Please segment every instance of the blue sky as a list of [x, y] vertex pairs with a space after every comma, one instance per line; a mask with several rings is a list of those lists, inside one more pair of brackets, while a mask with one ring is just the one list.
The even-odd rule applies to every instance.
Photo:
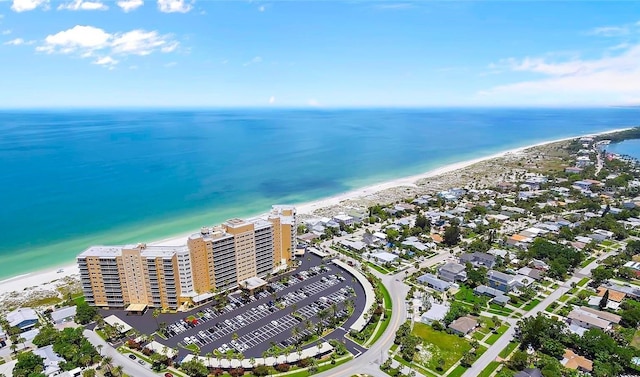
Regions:
[[352, 1], [346, 2], [316, 1], [120, 0], [0, 0], [0, 108], [44, 107], [203, 107], [266, 107], [457, 106], [599, 106], [640, 104], [640, 2], [556, 2]]

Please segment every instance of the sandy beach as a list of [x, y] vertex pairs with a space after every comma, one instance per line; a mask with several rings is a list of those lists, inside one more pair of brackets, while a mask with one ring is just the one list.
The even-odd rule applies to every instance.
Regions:
[[[315, 201], [296, 205], [299, 214], [307, 217], [312, 215], [319, 210], [337, 206], [346, 201], [377, 194], [383, 191], [400, 187], [416, 187], [417, 181], [435, 177], [469, 167], [476, 164], [502, 157], [519, 154], [528, 149], [550, 144], [574, 139], [578, 137], [602, 135], [622, 131], [630, 128], [621, 128], [600, 133], [580, 135], [549, 141], [512, 149], [491, 155], [451, 164], [420, 174], [376, 184]], [[55, 290], [60, 284], [64, 284], [63, 278], [79, 276], [79, 272], [76, 264], [33, 272], [0, 281], [0, 296], [5, 298], [9, 295], [15, 296], [17, 292], [33, 292], [43, 290]], [[181, 245], [186, 243], [186, 238], [194, 232], [148, 243], [152, 244]]]

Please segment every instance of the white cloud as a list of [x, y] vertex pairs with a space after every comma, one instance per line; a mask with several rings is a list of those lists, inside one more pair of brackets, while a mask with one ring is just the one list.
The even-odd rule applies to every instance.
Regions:
[[119, 63], [120, 62], [116, 60], [109, 56], [106, 56], [98, 58], [92, 62], [94, 64], [109, 67], [109, 68], [113, 67]]
[[262, 5], [258, 8], [259, 12], [264, 12], [266, 9], [267, 8], [263, 5]]
[[317, 107], [321, 106], [320, 102], [318, 100], [314, 99], [309, 99], [307, 102], [308, 105], [312, 107]]
[[602, 27], [598, 27], [590, 31], [588, 34], [606, 37], [611, 37], [624, 36], [630, 34], [630, 30], [628, 26], [606, 26]]
[[166, 68], [170, 68], [173, 67], [177, 65], [177, 62], [171, 62], [164, 64], [165, 69]]
[[31, 45], [35, 44], [35, 41], [27, 41], [22, 38], [16, 38], [14, 39], [3, 43], [3, 45], [11, 45], [15, 46], [26, 45]]
[[186, 13], [193, 9], [193, 2], [188, 2], [184, 0], [158, 0], [157, 2], [159, 10], [164, 13]]
[[9, 30], [3, 30], [0, 34], [3, 35], [8, 35], [12, 33], [12, 30], [8, 29]]
[[81, 10], [108, 10], [108, 6], [99, 1], [90, 1], [78, 0], [74, 0], [67, 3], [59, 5], [57, 9], [60, 10], [70, 10], [74, 11]]
[[109, 43], [113, 36], [102, 29], [91, 26], [85, 26], [77, 25], [72, 28], [46, 37], [44, 45], [37, 47], [37, 51], [52, 53], [72, 53], [79, 50], [83, 52], [90, 52], [93, 50], [102, 49], [108, 47]]
[[262, 57], [258, 56], [256, 56], [249, 61], [243, 64], [243, 66], [248, 66], [254, 64], [258, 64], [262, 62], [263, 61]]
[[13, 0], [11, 8], [13, 11], [18, 12], [30, 11], [35, 9], [41, 6], [45, 8], [48, 6], [48, 0]]
[[116, 3], [124, 12], [129, 12], [136, 9], [144, 4], [143, 0], [121, 0]]
[[156, 31], [134, 30], [122, 33], [108, 33], [102, 29], [91, 26], [76, 25], [72, 28], [46, 37], [43, 44], [37, 47], [37, 51], [48, 53], [74, 54], [84, 58], [90, 58], [98, 55], [103, 57], [98, 59], [94, 63], [108, 57], [112, 60], [113, 64], [117, 64], [117, 60], [110, 58], [111, 54], [123, 56], [132, 55], [144, 56], [156, 52], [168, 53], [176, 50], [179, 44], [171, 35], [161, 35]]
[[25, 44], [25, 43], [24, 39], [20, 38], [15, 38], [15, 39], [2, 43], [5, 45], [12, 45], [16, 46]]
[[625, 48], [621, 47], [617, 55], [607, 54], [595, 59], [584, 59], [574, 58], [567, 61], [556, 62], [541, 58], [527, 58], [520, 60], [512, 58], [503, 61], [502, 66], [506, 62], [510, 71], [532, 73], [542, 75], [541, 79], [532, 79], [498, 86], [479, 93], [486, 97], [500, 97], [508, 100], [516, 98], [534, 99], [554, 101], [569, 101], [581, 99], [591, 103], [610, 104], [622, 101], [626, 98], [640, 98], [640, 43]]
[[271, 96], [269, 99], [269, 104], [273, 104], [277, 101], [276, 100], [275, 96]]

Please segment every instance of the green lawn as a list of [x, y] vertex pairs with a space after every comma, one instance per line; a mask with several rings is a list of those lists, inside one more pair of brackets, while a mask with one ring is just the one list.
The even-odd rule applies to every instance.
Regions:
[[423, 347], [429, 352], [419, 353], [416, 354], [416, 360], [430, 369], [437, 370], [438, 365], [438, 361], [441, 357], [445, 361], [443, 370], [447, 370], [453, 365], [467, 352], [472, 348], [468, 341], [461, 337], [433, 330], [430, 326], [420, 323], [416, 323], [411, 333], [423, 339]]
[[636, 331], [630, 344], [633, 347], [640, 349], [640, 330]]
[[490, 303], [489, 306], [492, 309], [496, 311], [504, 312], [508, 314], [510, 314], [514, 311], [512, 309], [505, 307], [502, 306], [494, 303]]
[[458, 365], [455, 369], [451, 370], [453, 371], [446, 376], [451, 377], [459, 377], [463, 375], [466, 371], [468, 369], [462, 366], [463, 365]]
[[506, 324], [499, 327], [496, 334], [492, 334], [485, 342], [490, 345], [494, 344], [508, 329], [510, 327]]
[[512, 340], [499, 354], [499, 355], [501, 358], [505, 358], [510, 355], [513, 351], [518, 345], [520, 343], [513, 341]]
[[578, 286], [582, 287], [588, 283], [590, 279], [587, 277], [583, 278], [577, 283]]
[[583, 269], [585, 267], [595, 260], [596, 260], [596, 257], [589, 257], [580, 264], [580, 265]]
[[378, 288], [382, 291], [383, 295], [384, 304], [383, 306], [385, 309], [384, 317], [381, 323], [378, 327], [376, 332], [372, 336], [367, 343], [369, 345], [374, 344], [383, 334], [389, 325], [392, 313], [392, 304], [391, 297], [387, 289], [382, 283], [378, 283]]
[[482, 333], [482, 332], [477, 331], [471, 336], [475, 339], [479, 341], [481, 341], [486, 335], [486, 333]]
[[480, 306], [485, 306], [488, 300], [487, 296], [479, 296], [474, 293], [472, 289], [466, 286], [462, 285], [457, 293], [456, 292], [455, 298], [458, 300], [472, 305], [476, 303], [482, 305]]
[[558, 301], [563, 302], [565, 302], [571, 297], [569, 296], [565, 294], [566, 295], [561, 296]]
[[495, 361], [491, 361], [487, 366], [478, 376], [479, 377], [488, 377], [499, 367], [500, 363]]
[[533, 299], [533, 300], [526, 304], [523, 308], [523, 310], [528, 311], [534, 308], [534, 307], [540, 303], [540, 300], [538, 299]]

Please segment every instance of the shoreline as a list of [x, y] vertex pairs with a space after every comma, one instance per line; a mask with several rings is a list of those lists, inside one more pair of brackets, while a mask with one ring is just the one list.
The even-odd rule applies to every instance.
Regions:
[[[633, 128], [634, 127], [626, 127], [601, 132], [577, 135], [533, 144], [521, 147], [514, 148], [486, 156], [449, 164], [415, 175], [395, 179], [367, 186], [313, 201], [295, 204], [298, 215], [312, 215], [314, 211], [324, 208], [338, 205], [344, 201], [368, 196], [388, 189], [400, 187], [417, 187], [416, 182], [426, 178], [430, 178], [453, 172], [479, 163], [510, 155], [519, 154], [526, 150], [537, 147], [575, 139], [580, 137], [604, 135], [619, 132]], [[19, 275], [0, 280], [0, 295], [5, 295], [14, 292], [20, 292], [30, 288], [36, 287], [44, 289], [53, 287], [55, 281], [79, 275], [79, 270], [76, 264], [60, 264], [58, 266]], [[150, 245], [162, 244], [172, 246], [182, 245], [186, 243], [186, 238], [198, 230], [197, 229], [188, 233], [174, 236], [155, 241], [146, 242]], [[265, 214], [247, 217], [250, 218], [259, 217]]]

